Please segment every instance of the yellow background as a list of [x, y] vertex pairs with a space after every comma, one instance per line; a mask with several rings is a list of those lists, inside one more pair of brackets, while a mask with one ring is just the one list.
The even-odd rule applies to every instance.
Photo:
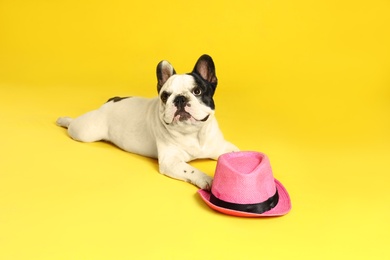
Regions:
[[[390, 209], [390, 75], [390, 3], [384, 0], [358, 1], [276, 1], [271, 0], [215, 1], [125, 1], [121, 0], [101, 1], [44, 1], [0, 0], [0, 9], [0, 259], [389, 259]], [[208, 208], [196, 194], [197, 188], [187, 183], [176, 181], [158, 174], [156, 161], [124, 152], [107, 143], [84, 144], [70, 140], [65, 130], [54, 125], [58, 116], [76, 116], [98, 107], [110, 97], [118, 95], [139, 95], [151, 97], [156, 95], [155, 67], [160, 60], [168, 59], [179, 73], [190, 72], [197, 58], [205, 52], [214, 57], [219, 83], [216, 95], [216, 115], [225, 137], [243, 150], [263, 151], [270, 157], [275, 177], [283, 183], [291, 195], [293, 209], [288, 215], [277, 218], [247, 219], [222, 215]], [[211, 175], [215, 172], [216, 161], [202, 160], [191, 163]]]

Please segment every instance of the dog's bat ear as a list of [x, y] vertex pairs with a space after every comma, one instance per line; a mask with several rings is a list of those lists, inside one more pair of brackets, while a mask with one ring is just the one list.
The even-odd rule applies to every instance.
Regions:
[[195, 73], [199, 75], [205, 80], [212, 84], [216, 87], [216, 86], [218, 82], [216, 75], [215, 66], [213, 60], [210, 55], [204, 54], [198, 60], [193, 70], [193, 73]]
[[165, 83], [172, 75], [176, 74], [176, 72], [173, 67], [168, 61], [164, 60], [160, 62], [159, 62], [156, 69], [157, 79], [158, 81], [157, 86], [158, 94]]

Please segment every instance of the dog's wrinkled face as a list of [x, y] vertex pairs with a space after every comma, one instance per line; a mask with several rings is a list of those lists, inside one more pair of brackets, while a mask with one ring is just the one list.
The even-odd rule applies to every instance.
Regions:
[[177, 75], [169, 62], [165, 61], [160, 62], [157, 68], [158, 88], [160, 101], [159, 110], [161, 120], [167, 125], [175, 126], [200, 125], [205, 122], [213, 115], [215, 107], [213, 97], [217, 83], [214, 64], [210, 56], [204, 55], [200, 57], [195, 66], [193, 72], [187, 74]]
[[199, 122], [205, 122], [213, 111], [214, 105], [210, 91], [205, 85], [198, 85], [195, 79], [192, 75], [172, 75], [167, 81], [161, 89], [160, 98], [161, 99], [160, 106], [160, 115], [165, 124], [195, 124]]

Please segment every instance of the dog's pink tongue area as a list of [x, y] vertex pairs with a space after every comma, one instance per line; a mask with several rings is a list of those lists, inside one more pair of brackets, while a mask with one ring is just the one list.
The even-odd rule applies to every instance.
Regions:
[[191, 116], [188, 112], [182, 111], [177, 111], [175, 114], [175, 120], [184, 121], [185, 121], [191, 118]]

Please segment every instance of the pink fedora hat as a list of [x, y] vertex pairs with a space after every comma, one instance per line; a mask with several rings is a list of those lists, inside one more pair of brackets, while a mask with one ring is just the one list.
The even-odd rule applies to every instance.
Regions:
[[268, 158], [264, 153], [246, 151], [234, 152], [221, 155], [218, 159], [214, 180], [212, 185], [211, 192], [204, 190], [199, 190], [198, 192], [207, 205], [213, 209], [226, 214], [245, 217], [281, 216], [288, 213], [291, 208], [291, 202], [287, 191], [280, 182], [274, 179], [270, 163]]

